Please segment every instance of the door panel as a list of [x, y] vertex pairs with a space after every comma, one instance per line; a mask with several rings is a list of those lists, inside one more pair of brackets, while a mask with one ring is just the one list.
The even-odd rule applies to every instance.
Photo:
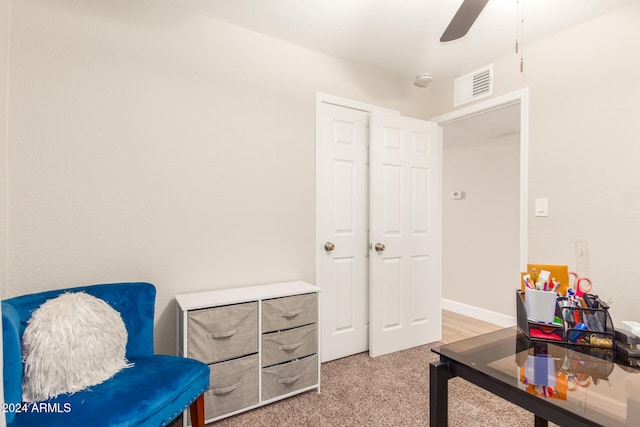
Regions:
[[[358, 110], [322, 103], [319, 116], [318, 173], [318, 240], [320, 255], [319, 270], [322, 304], [322, 346], [321, 357], [323, 362], [368, 350], [368, 288], [369, 274], [368, 249], [369, 209], [368, 205], [369, 145], [369, 113]], [[325, 242], [332, 242], [336, 248], [331, 251], [324, 250]]]
[[[372, 247], [370, 261], [370, 355], [375, 356], [439, 340], [441, 336], [440, 290], [441, 212], [441, 161], [442, 145], [441, 130], [436, 124], [404, 117], [373, 112], [371, 124], [372, 144], [371, 148], [370, 207]], [[384, 250], [376, 250], [376, 243], [384, 244]]]
[[411, 260], [411, 276], [412, 280], [411, 285], [412, 311], [412, 323], [416, 323], [428, 321], [429, 315], [428, 305], [424, 303], [429, 296], [428, 288], [429, 278], [428, 280], [429, 264], [429, 256], [414, 256]]
[[383, 296], [382, 303], [382, 327], [383, 331], [392, 330], [401, 326], [402, 295], [401, 258], [389, 258], [382, 259], [381, 283]]

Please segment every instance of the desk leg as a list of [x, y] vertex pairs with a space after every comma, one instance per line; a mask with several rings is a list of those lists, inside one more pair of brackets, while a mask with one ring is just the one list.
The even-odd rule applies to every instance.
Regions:
[[548, 422], [546, 419], [542, 418], [537, 415], [535, 415], [535, 419], [534, 424], [535, 427], [548, 427]]
[[430, 363], [430, 427], [447, 427], [448, 423], [448, 380], [454, 376], [449, 372], [447, 363], [441, 360]]

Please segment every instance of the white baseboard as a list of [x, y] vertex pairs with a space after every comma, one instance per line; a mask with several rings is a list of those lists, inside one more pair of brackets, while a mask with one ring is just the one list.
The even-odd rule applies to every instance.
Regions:
[[473, 306], [451, 300], [442, 298], [441, 303], [441, 307], [442, 309], [490, 323], [505, 327], [515, 326], [517, 322], [515, 317]]

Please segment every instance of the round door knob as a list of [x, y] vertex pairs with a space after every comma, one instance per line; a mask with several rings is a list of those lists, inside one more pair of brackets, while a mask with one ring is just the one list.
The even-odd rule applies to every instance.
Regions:
[[377, 252], [381, 252], [385, 250], [385, 245], [381, 243], [376, 243], [374, 248]]
[[324, 249], [329, 252], [334, 250], [335, 249], [335, 245], [331, 242], [326, 242], [324, 246]]

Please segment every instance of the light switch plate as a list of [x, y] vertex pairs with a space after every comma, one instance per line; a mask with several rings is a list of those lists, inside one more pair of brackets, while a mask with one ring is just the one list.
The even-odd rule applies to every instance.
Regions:
[[548, 211], [548, 198], [536, 198], [535, 201], [535, 216], [538, 217], [547, 217], [549, 216]]

